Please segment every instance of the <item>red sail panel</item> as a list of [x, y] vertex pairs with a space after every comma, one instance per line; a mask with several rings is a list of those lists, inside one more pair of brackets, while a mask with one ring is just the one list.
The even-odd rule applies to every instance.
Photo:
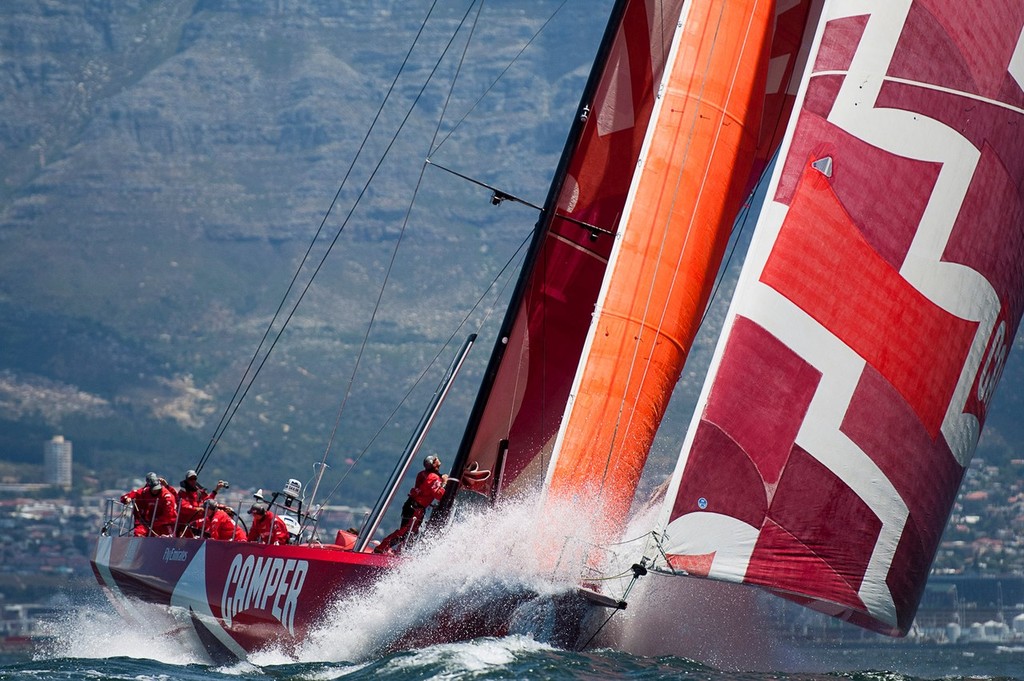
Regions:
[[[760, 280], [786, 297], [886, 376], [889, 381], [914, 410], [932, 438], [936, 436], [976, 331], [977, 323], [961, 319], [939, 307], [907, 281], [873, 249], [854, 224], [822, 174], [813, 172], [805, 174], [806, 185], [796, 195]], [[842, 287], [822, 287], [820, 282], [838, 272], [846, 274]]]
[[[490, 496], [498, 479], [503, 496], [542, 482], [553, 442], [559, 426], [612, 246], [612, 238], [604, 234], [592, 239], [590, 230], [557, 216], [548, 226], [536, 256], [526, 272], [525, 294], [518, 304], [493, 384], [487, 391], [487, 400], [463, 460], [463, 470], [475, 469], [483, 479], [475, 483], [463, 474], [464, 486]], [[569, 164], [556, 209], [558, 216], [567, 216], [610, 231], [616, 230], [648, 124], [682, 0], [629, 0], [594, 97], [585, 129]], [[503, 461], [498, 459], [504, 441], [508, 449]]]
[[[545, 225], [536, 255], [524, 269], [524, 295], [513, 305], [507, 331], [494, 355], [494, 380], [481, 391], [479, 417], [472, 419], [454, 469], [464, 488], [494, 497], [497, 483], [501, 496], [537, 486], [544, 480], [556, 434], [561, 422], [612, 247], [612, 238], [603, 234], [594, 239], [587, 229], [557, 216]], [[612, 231], [617, 230], [651, 114], [683, 0], [628, 0], [590, 107], [589, 117], [570, 159], [557, 202], [557, 213]], [[821, 0], [794, 0], [778, 5], [759, 144], [748, 188], [778, 148], [795, 96], [796, 77], [806, 60], [808, 39], [807, 22], [817, 16]]]
[[558, 441], [547, 490], [551, 498], [598, 497], [593, 513], [615, 529], [623, 525], [653, 439], [700, 323], [735, 217], [742, 203], [759, 136], [775, 4], [768, 0], [695, 0], [678, 35], [678, 46], [629, 202], [584, 355], [572, 403]]
[[902, 635], [910, 628], [945, 524], [1024, 309], [1024, 61], [1024, 5], [995, 0], [966, 4], [951, 0], [915, 0], [907, 5], [855, 9], [843, 3], [827, 4], [813, 69], [802, 91], [798, 119], [787, 140], [711, 368], [667, 498], [665, 550], [674, 566], [696, 565], [708, 577], [762, 586], [806, 605], [886, 634]]
[[780, 145], [788, 124], [810, 47], [810, 41], [819, 17], [823, 0], [789, 0], [783, 3], [776, 0], [776, 15], [766, 85], [760, 136], [748, 188], [751, 192]]

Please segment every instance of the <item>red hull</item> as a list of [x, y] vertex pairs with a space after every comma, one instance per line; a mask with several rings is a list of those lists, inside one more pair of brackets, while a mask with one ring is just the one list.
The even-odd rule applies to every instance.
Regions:
[[168, 607], [190, 618], [201, 641], [213, 658], [240, 657], [269, 646], [293, 650], [321, 620], [327, 607], [354, 590], [367, 587], [397, 560], [393, 557], [314, 546], [271, 546], [238, 542], [175, 538], [100, 537], [92, 564], [97, 579], [117, 606], [125, 597]]
[[[216, 662], [227, 662], [270, 647], [293, 655], [314, 629], [327, 622], [331, 606], [347, 597], [365, 593], [401, 561], [399, 557], [342, 550], [337, 547], [279, 546], [183, 538], [104, 536], [99, 538], [92, 564], [97, 579], [121, 614], [131, 622], [136, 600], [160, 606], [169, 614], [169, 632], [201, 645]], [[483, 586], [475, 593], [438, 594], [437, 610], [404, 632], [392, 631], [387, 640], [378, 641], [381, 652], [488, 636], [505, 636], [515, 627], [556, 645], [573, 649], [588, 638], [581, 629], [595, 600], [582, 590], [573, 590], [554, 596], [540, 596], [530, 588], [512, 588], [499, 584]], [[540, 606], [545, 614], [536, 624], [521, 621], [520, 606], [527, 603]], [[152, 618], [151, 610], [142, 616]]]

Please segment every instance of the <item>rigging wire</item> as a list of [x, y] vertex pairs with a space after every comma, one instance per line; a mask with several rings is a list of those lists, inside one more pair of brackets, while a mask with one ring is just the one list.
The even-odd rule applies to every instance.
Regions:
[[[454, 74], [443, 105], [430, 143], [428, 146], [427, 163], [435, 148], [434, 143], [436, 142], [448, 108], [450, 103], [470, 46], [482, 12], [485, 0], [480, 0], [475, 17]], [[471, 9], [472, 4], [466, 13]], [[422, 178], [422, 168], [421, 170], [421, 180]]]
[[[405, 214], [399, 237], [396, 241], [389, 264], [368, 325], [344, 396], [339, 407], [335, 422], [325, 448], [322, 465], [325, 465], [337, 433], [345, 406], [349, 397], [354, 380], [370, 334], [399, 249], [407, 227], [410, 215], [418, 195], [427, 161], [421, 167], [418, 179]], [[451, 336], [412, 384], [409, 390], [367, 445], [353, 461], [338, 483], [327, 495], [325, 503], [332, 497], [342, 482], [398, 411], [436, 362], [442, 353], [449, 345], [457, 330]], [[481, 1], [457, 69], [454, 76], [439, 117], [429, 149], [436, 138], [441, 125], [464, 59], [483, 6], [483, 0]], [[442, 60], [464, 23], [473, 4], [472, 2], [441, 56]], [[433, 70], [425, 85], [429, 83], [434, 73]]]
[[472, 113], [517, 61], [567, 3], [569, 0], [563, 0], [561, 4], [557, 7], [499, 74], [466, 112], [447, 133], [436, 146], [432, 147], [429, 156], [434, 156], [459, 127]]
[[[521, 242], [519, 246], [494, 278], [488, 287], [464, 317], [462, 321], [419, 375], [402, 398], [359, 453], [353, 459], [338, 481], [325, 498], [324, 505], [335, 494], [348, 476], [387, 426], [393, 419], [446, 349], [458, 335], [475, 313], [483, 301], [495, 287], [495, 283], [504, 278], [506, 283], [494, 294], [495, 301], [501, 298], [510, 280], [504, 276], [518, 258], [520, 266], [521, 260], [520, 256], [531, 238], [528, 234]], [[478, 327], [484, 326], [495, 308], [492, 302]]]
[[[424, 31], [437, 5], [437, 0], [433, 0], [411, 44], [353, 158], [336, 192], [262, 337], [220, 418], [195, 469], [200, 472], [211, 456], [278, 342], [333, 247], [381, 164], [408, 118], [404, 119], [371, 175], [367, 180], [338, 231], [294, 304], [267, 349], [263, 352], [301, 273], [305, 268], [313, 248], [323, 232], [327, 220], [333, 211], [352, 172], [409, 62], [410, 58]], [[437, 145], [431, 147], [435, 153], [469, 116], [569, 0], [564, 0], [560, 4], [485, 90], [472, 106]], [[440, 120], [432, 142], [436, 141], [440, 126]], [[436, 71], [436, 66], [426, 81], [429, 82]], [[455, 32], [459, 31], [465, 20], [465, 16]], [[475, 1], [467, 9], [467, 17]], [[262, 353], [264, 358], [256, 364]]]
[[[255, 380], [265, 364], [320, 268], [317, 267], [304, 288], [303, 293], [295, 303], [254, 372], [254, 366], [285, 306], [297, 281], [337, 202], [381, 115], [410, 59], [437, 4], [438, 0], [434, 0], [431, 5], [368, 128], [346, 172], [286, 290], [279, 304], [220, 419], [195, 469], [199, 473], [213, 452]], [[343, 223], [337, 234], [345, 228]], [[337, 240], [337, 235], [328, 252]]]
[[[395, 242], [387, 268], [365, 331], [331, 432], [322, 458], [325, 464], [334, 441], [357, 374], [379, 311], [384, 293], [388, 286], [397, 256], [407, 230], [409, 218], [420, 189], [426, 164], [422, 164], [420, 172], [404, 217], [398, 236]], [[402, 122], [367, 182], [366, 188], [374, 176], [429, 85], [466, 21], [475, 2], [474, 0], [468, 7], [461, 21], [452, 34], [409, 108]]]
[[[404, 405], [432, 367], [436, 364], [442, 354], [452, 343], [455, 338], [468, 322], [490, 292], [495, 290], [495, 283], [503, 278], [506, 272], [517, 258], [521, 261], [521, 253], [530, 240], [530, 234], [527, 235], [457, 327], [411, 385], [409, 389], [378, 429], [351, 462], [338, 481], [327, 495], [323, 503], [327, 502], [334, 495], [351, 472]], [[455, 73], [436, 126], [430, 147], [431, 153], [436, 152], [453, 133], [469, 116], [503, 76], [504, 76], [536, 38], [550, 23], [567, 1], [563, 1], [546, 20], [488, 87], [485, 91], [439, 143], [435, 145], [453, 94], [455, 85], [463, 66], [474, 36], [483, 8], [484, 0], [481, 0]], [[423, 179], [423, 172], [427, 165], [435, 165], [428, 155], [423, 164], [410, 205], [406, 214], [401, 233], [403, 234], [411, 211]], [[478, 331], [486, 324], [494, 309], [493, 302], [477, 326]], [[327, 448], [329, 452], [334, 440], [344, 405], [344, 400]], [[495, 302], [500, 299], [509, 284], [507, 278], [503, 286], [494, 293]], [[475, 1], [467, 9], [466, 14], [456, 30], [455, 35], [463, 27]], [[445, 55], [455, 37], [454, 33], [445, 51]], [[355, 371], [353, 371], [349, 386], [354, 382]], [[534, 207], [531, 203], [519, 200], [519, 202]], [[433, 70], [427, 82], [434, 76]], [[364, 337], [364, 348], [366, 343], [366, 337]], [[325, 451], [324, 460], [328, 455]], [[381, 302], [378, 297], [378, 307]], [[349, 397], [346, 393], [345, 400]]]

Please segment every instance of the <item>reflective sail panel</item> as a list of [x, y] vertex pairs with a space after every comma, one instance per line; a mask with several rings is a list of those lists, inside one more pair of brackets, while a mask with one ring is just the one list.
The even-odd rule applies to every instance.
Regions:
[[695, 575], [759, 585], [820, 610], [885, 634], [902, 635], [909, 630], [965, 467], [969, 463], [1024, 306], [1024, 5], [1015, 1], [893, 0], [882, 3], [827, 2], [799, 101], [798, 116], [787, 137], [712, 365], [666, 499], [664, 547], [672, 567]]
[[687, 5], [674, 45], [672, 66], [666, 77], [619, 231], [565, 419], [557, 441], [547, 487], [551, 498], [591, 498], [593, 513], [613, 527], [622, 527], [655, 434], [696, 333], [735, 218], [744, 198], [758, 142], [774, 19], [774, 3], [770, 0], [695, 0]]

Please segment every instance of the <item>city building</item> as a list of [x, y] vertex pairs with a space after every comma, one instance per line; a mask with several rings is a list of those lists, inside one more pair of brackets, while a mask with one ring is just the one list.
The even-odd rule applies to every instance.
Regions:
[[72, 486], [72, 443], [61, 435], [56, 435], [44, 444], [44, 460], [45, 482], [50, 485], [59, 486], [69, 490]]

